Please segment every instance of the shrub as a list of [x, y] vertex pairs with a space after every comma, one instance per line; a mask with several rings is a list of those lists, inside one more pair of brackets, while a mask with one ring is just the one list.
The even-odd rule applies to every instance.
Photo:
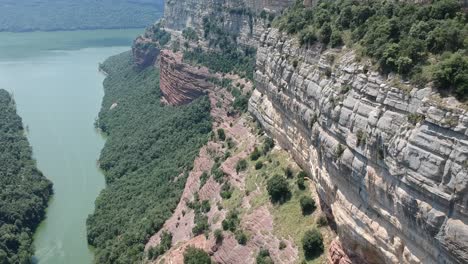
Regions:
[[300, 198], [300, 204], [302, 211], [304, 215], [312, 213], [315, 209], [316, 208], [315, 201], [309, 196], [304, 196]]
[[220, 128], [217, 130], [218, 138], [222, 141], [224, 141], [226, 138], [224, 129]]
[[337, 47], [342, 45], [343, 43], [342, 34], [343, 33], [337, 30], [333, 30], [333, 31], [330, 37], [330, 41], [331, 47]]
[[235, 210], [233, 210], [229, 212], [226, 217], [222, 222], [222, 224], [223, 230], [228, 231], [234, 232], [237, 228], [240, 222], [240, 220], [238, 216], [239, 213]]
[[208, 173], [205, 170], [200, 177], [200, 187], [203, 187], [207, 181], [209, 177]]
[[361, 129], [360, 128], [357, 132], [356, 137], [357, 135], [357, 146], [364, 145], [366, 144], [367, 140], [367, 134]]
[[214, 235], [216, 242], [217, 244], [218, 242], [218, 244], [222, 242], [224, 238], [223, 233], [221, 229], [217, 229], [214, 231]]
[[290, 193], [287, 181], [286, 180], [283, 176], [277, 175], [272, 176], [267, 182], [267, 190], [270, 196], [272, 201], [275, 202], [282, 201], [287, 198]]
[[246, 170], [247, 166], [247, 161], [243, 159], [242, 159], [238, 161], [236, 165], [236, 172], [238, 173], [242, 171]]
[[263, 153], [265, 154], [271, 150], [274, 146], [275, 144], [273, 139], [269, 137], [266, 137], [263, 144]]
[[287, 247], [286, 243], [282, 240], [283, 241], [280, 241], [279, 245], [279, 249], [282, 250], [286, 248]]
[[193, 247], [189, 247], [185, 250], [184, 255], [184, 264], [210, 264], [212, 263], [209, 254], [204, 251], [204, 250]]
[[324, 248], [323, 242], [323, 238], [319, 230], [317, 229], [311, 229], [313, 230], [306, 231], [306, 232], [303, 237], [302, 242], [305, 255], [307, 259], [310, 259], [315, 257], [319, 255], [323, 252]]
[[230, 186], [229, 182], [227, 182], [222, 186], [220, 196], [224, 199], [230, 199], [232, 195], [233, 190], [232, 189], [231, 184]]
[[183, 37], [188, 40], [194, 41], [198, 41], [198, 35], [196, 31], [191, 27], [186, 27], [182, 32]]
[[298, 187], [300, 190], [304, 190], [306, 186], [305, 185], [305, 181], [304, 177], [298, 177], [296, 181], [296, 183]]
[[150, 260], [154, 260], [155, 259], [166, 252], [168, 250], [169, 250], [172, 244], [172, 234], [169, 232], [163, 231], [161, 235], [160, 243], [158, 246], [150, 248], [150, 250], [148, 252], [148, 257]]
[[263, 167], [263, 163], [261, 161], [257, 161], [255, 165], [255, 169], [258, 170], [259, 170]]
[[462, 52], [457, 52], [447, 57], [441, 62], [436, 66], [433, 76], [436, 87], [443, 90], [452, 90], [458, 98], [466, 99], [468, 95], [468, 58], [461, 53]]
[[196, 236], [201, 234], [205, 232], [205, 231], [209, 229], [208, 219], [207, 216], [199, 214], [198, 213], [195, 217], [195, 225], [192, 229], [192, 233]]
[[288, 178], [292, 178], [293, 176], [293, 171], [291, 167], [289, 165], [285, 170], [285, 176]]
[[240, 245], [244, 245], [246, 244], [248, 239], [246, 234], [241, 230], [239, 230], [235, 233], [235, 237], [238, 242]]
[[261, 249], [258, 254], [256, 258], [256, 264], [274, 264], [273, 260], [271, 259], [269, 251], [266, 249]]
[[332, 33], [332, 31], [331, 27], [329, 23], [324, 23], [321, 28], [319, 32], [319, 39], [323, 44], [327, 44], [330, 42], [330, 38]]
[[255, 147], [253, 152], [250, 154], [250, 158], [252, 161], [256, 161], [261, 155], [261, 152], [257, 149], [259, 148]]
[[326, 215], [323, 213], [321, 213], [318, 217], [316, 221], [317, 226], [321, 227], [324, 226], [328, 225], [328, 221]]
[[335, 156], [337, 159], [341, 158], [345, 150], [345, 149], [342, 144], [338, 144], [335, 150]]

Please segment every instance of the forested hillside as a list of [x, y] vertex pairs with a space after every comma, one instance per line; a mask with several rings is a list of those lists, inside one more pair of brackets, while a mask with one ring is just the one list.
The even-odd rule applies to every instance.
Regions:
[[396, 2], [374, 1], [369, 2], [349, 1], [324, 1], [313, 7], [305, 7], [302, 1], [298, 1], [281, 16], [274, 21], [273, 25], [284, 31], [297, 36], [302, 46], [308, 46], [320, 41], [323, 45], [332, 48], [340, 47], [344, 45], [355, 48], [360, 57], [371, 57], [383, 73], [395, 72], [399, 74], [405, 79], [410, 80], [412, 84], [422, 87], [432, 81], [436, 87], [443, 93], [452, 93], [459, 99], [464, 100], [468, 99], [468, 59], [466, 55], [466, 47], [468, 39], [467, 15], [459, 1], [453, 0], [441, 0], [429, 5], [422, 5], [404, 2]]
[[90, 29], [127, 28], [145, 27], [155, 21], [162, 15], [164, 7], [164, 0], [158, 0], [81, 0], [77, 1], [69, 0], [5, 0], [0, 2], [0, 31], [11, 31], [15, 32], [40, 30], [42, 31], [65, 30]]
[[100, 263], [136, 263], [141, 259], [145, 244], [151, 234], [158, 230], [176, 207], [185, 184], [188, 172], [193, 165], [193, 161], [201, 146], [206, 143], [211, 129], [211, 124], [209, 112], [210, 106], [208, 99], [203, 97], [188, 105], [180, 107], [164, 106], [160, 104], [159, 73], [152, 67], [139, 72], [133, 67], [131, 54], [127, 52], [108, 59], [101, 67], [108, 75], [104, 83], [105, 94], [97, 125], [108, 137], [100, 158], [100, 167], [104, 170], [107, 186], [98, 197], [94, 214], [89, 217], [87, 222], [89, 243], [96, 247], [95, 262]]
[[43, 218], [48, 200], [52, 193], [52, 183], [44, 177], [41, 172], [37, 169], [36, 164], [32, 157], [32, 151], [26, 138], [24, 132], [21, 118], [17, 115], [14, 102], [6, 90], [0, 90], [0, 263], [29, 263], [33, 253], [32, 240], [33, 232]]

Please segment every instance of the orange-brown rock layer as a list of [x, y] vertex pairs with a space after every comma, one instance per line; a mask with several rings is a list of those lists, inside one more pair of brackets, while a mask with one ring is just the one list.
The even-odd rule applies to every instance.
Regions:
[[213, 89], [213, 84], [208, 81], [213, 74], [210, 73], [206, 67], [198, 67], [187, 64], [182, 61], [182, 53], [175, 53], [170, 50], [161, 50], [160, 59], [159, 63], [160, 67], [160, 86], [164, 99], [168, 104], [175, 105], [181, 105], [186, 104], [205, 94], [208, 90]]

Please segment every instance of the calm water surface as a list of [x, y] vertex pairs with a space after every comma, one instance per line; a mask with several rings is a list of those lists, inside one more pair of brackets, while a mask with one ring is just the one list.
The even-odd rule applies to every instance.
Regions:
[[108, 57], [129, 49], [132, 39], [143, 30], [99, 30], [93, 31], [19, 33], [0, 33], [0, 87], [10, 91], [16, 100], [18, 111], [29, 131], [28, 136], [39, 168], [53, 182], [55, 194], [47, 211], [47, 217], [37, 230], [35, 237], [35, 262], [47, 264], [81, 264], [92, 263], [93, 259], [92, 249], [87, 246], [85, 219], [94, 210], [94, 201], [100, 191], [104, 186], [104, 179], [96, 164], [105, 140], [95, 131], [93, 124], [99, 110], [103, 94], [102, 83], [104, 76], [98, 72], [98, 64]]

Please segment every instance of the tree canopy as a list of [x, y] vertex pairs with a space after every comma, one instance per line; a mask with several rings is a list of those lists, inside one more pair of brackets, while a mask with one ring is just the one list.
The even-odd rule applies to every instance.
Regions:
[[201, 146], [205, 144], [211, 131], [210, 106], [208, 99], [204, 96], [187, 105], [178, 107], [165, 106], [160, 103], [159, 74], [156, 69], [150, 67], [142, 71], [134, 69], [131, 53], [127, 52], [110, 58], [101, 66], [108, 75], [104, 82], [105, 93], [97, 125], [108, 136], [99, 160], [108, 185], [97, 198], [95, 211], [87, 220], [88, 242], [96, 248], [95, 258], [97, 263], [136, 263], [142, 260], [145, 244], [151, 235], [161, 228], [166, 219], [170, 217], [180, 198], [186, 179]]
[[37, 168], [35, 162], [32, 157], [32, 151], [27, 139], [24, 134], [24, 130], [21, 118], [17, 115], [15, 104], [8, 92], [0, 89], [0, 263], [29, 263], [34, 252], [32, 245], [32, 237], [34, 231], [44, 217], [48, 201], [52, 193], [52, 185]]
[[[337, 47], [344, 43], [348, 46], [355, 46], [362, 55], [373, 58], [384, 73], [394, 72], [412, 80], [414, 84], [422, 86], [434, 80], [437, 88], [452, 92], [460, 99], [466, 99], [468, 92], [466, 85], [468, 78], [466, 47], [468, 43], [468, 35], [467, 16], [458, 0], [434, 0], [432, 4], [418, 4], [405, 1], [365, 1], [349, 0], [331, 1], [321, 0], [313, 7], [305, 7], [302, 1], [298, 1], [281, 16], [276, 19], [273, 24], [281, 30], [297, 35], [302, 45], [310, 45], [319, 41], [326, 47]], [[458, 70], [455, 66], [461, 66]]]

